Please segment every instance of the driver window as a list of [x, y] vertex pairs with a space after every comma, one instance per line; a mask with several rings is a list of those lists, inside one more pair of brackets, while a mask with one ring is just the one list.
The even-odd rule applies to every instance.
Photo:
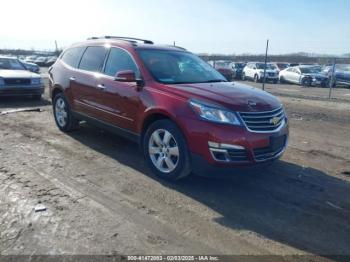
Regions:
[[117, 48], [111, 48], [111, 50], [107, 60], [104, 72], [107, 75], [111, 76], [115, 76], [117, 72], [121, 71], [130, 70], [134, 72], [137, 79], [138, 78], [140, 77], [140, 74], [135, 63], [129, 54], [125, 51], [121, 49]]

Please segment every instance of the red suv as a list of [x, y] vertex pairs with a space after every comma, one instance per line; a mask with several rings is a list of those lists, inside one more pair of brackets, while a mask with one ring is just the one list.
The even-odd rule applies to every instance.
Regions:
[[53, 102], [53, 110], [56, 123], [59, 129], [67, 133], [79, 127], [79, 121], [84, 120], [135, 141], [141, 145], [147, 162], [154, 173], [166, 179], [175, 180], [189, 175], [192, 171], [196, 173], [231, 167], [248, 166], [271, 161], [279, 158], [286, 148], [288, 137], [288, 123], [285, 111], [280, 101], [273, 96], [258, 89], [240, 84], [227, 82], [225, 78], [208, 64], [195, 55], [179, 47], [154, 45], [153, 41], [119, 37], [90, 38], [84, 42], [76, 44], [66, 49], [49, 71], [50, 79], [50, 92]]

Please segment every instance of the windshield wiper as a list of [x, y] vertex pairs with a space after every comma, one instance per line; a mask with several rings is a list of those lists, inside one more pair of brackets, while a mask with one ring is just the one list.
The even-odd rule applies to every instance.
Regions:
[[221, 79], [211, 79], [213, 80], [208, 80], [201, 83], [208, 83], [223, 82], [228, 82], [228, 81]]

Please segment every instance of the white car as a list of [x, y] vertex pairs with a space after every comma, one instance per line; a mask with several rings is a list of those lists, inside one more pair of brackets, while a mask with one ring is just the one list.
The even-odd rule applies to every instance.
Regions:
[[21, 62], [17, 58], [5, 57], [0, 56], [0, 97], [5, 96], [30, 96], [36, 99], [41, 99], [42, 95], [44, 92], [44, 84], [40, 75], [32, 72], [29, 72]]
[[[255, 81], [256, 82], [262, 82], [264, 78], [264, 71], [265, 65], [264, 63], [256, 62], [250, 62], [244, 67], [242, 75], [242, 79], [245, 80], [250, 79]], [[272, 82], [276, 84], [277, 83], [279, 79], [278, 75], [278, 71], [275, 69], [269, 64], [267, 64], [266, 67], [266, 72], [265, 79], [266, 77], [266, 82]]]
[[285, 82], [291, 83], [298, 84], [302, 86], [316, 86], [327, 87], [328, 82], [328, 78], [325, 74], [321, 72], [321, 67], [319, 66], [307, 65], [303, 65], [299, 66], [291, 67], [281, 71], [279, 74], [280, 82], [283, 83], [287, 83]]

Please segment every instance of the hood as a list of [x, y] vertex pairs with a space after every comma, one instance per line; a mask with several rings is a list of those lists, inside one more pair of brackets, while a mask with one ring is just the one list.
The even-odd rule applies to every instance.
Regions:
[[37, 78], [41, 76], [38, 74], [33, 73], [29, 71], [23, 70], [6, 70], [0, 69], [0, 77], [3, 78]]
[[[274, 96], [266, 92], [256, 88], [246, 85], [234, 82], [235, 83], [223, 82], [217, 83], [203, 83], [189, 84], [167, 85], [170, 91], [180, 96], [185, 96], [185, 98], [190, 99], [194, 98], [211, 104], [223, 106], [231, 110], [243, 112], [266, 111], [271, 111], [281, 106], [281, 102]], [[256, 103], [256, 106], [249, 106], [248, 102]]]
[[312, 77], [317, 78], [323, 79], [328, 77], [321, 73], [308, 73], [303, 75]]
[[[266, 69], [266, 73], [276, 73], [277, 71], [278, 70]], [[257, 70], [261, 73], [264, 73], [264, 69], [259, 69]]]

